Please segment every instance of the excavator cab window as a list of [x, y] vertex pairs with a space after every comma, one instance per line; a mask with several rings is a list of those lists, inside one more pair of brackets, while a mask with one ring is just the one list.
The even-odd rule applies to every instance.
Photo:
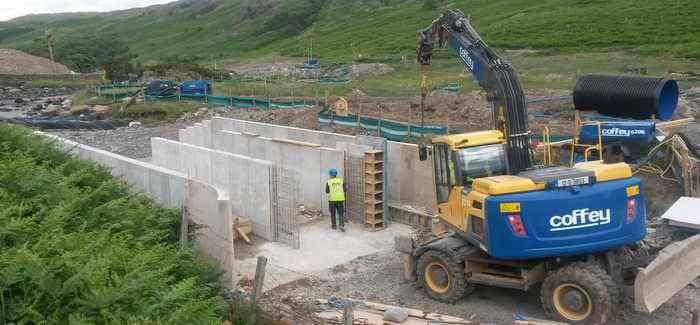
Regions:
[[455, 150], [455, 154], [457, 169], [456, 176], [459, 181], [457, 183], [462, 186], [470, 188], [472, 183], [473, 179], [484, 177], [507, 174], [505, 146], [501, 144], [495, 144], [493, 145], [486, 145]]
[[436, 190], [438, 203], [444, 203], [448, 201], [451, 188], [455, 183], [454, 167], [450, 168], [450, 165], [454, 166], [451, 158], [449, 146], [445, 144], [435, 144], [433, 147], [433, 153], [435, 173]]

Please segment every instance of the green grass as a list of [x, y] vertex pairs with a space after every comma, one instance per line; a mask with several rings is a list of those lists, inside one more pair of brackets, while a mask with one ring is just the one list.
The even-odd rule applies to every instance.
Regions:
[[211, 263], [199, 257], [193, 247], [180, 247], [178, 240], [180, 212], [162, 208], [143, 195], [134, 193], [121, 182], [113, 178], [107, 170], [70, 156], [58, 150], [46, 139], [19, 127], [0, 125], [0, 319], [3, 324], [196, 324], [219, 323], [226, 315], [225, 305], [219, 294], [219, 273]]
[[144, 123], [153, 123], [167, 121], [172, 121], [180, 117], [186, 113], [196, 112], [198, 107], [199, 108], [207, 105], [186, 101], [151, 101], [143, 103], [130, 105], [120, 112], [119, 110], [122, 104], [113, 104], [113, 111], [119, 118], [127, 118], [133, 120], [138, 120]]
[[[621, 52], [599, 52], [560, 54], [548, 54], [513, 51], [506, 51], [502, 54], [513, 63], [526, 90], [553, 89], [572, 90], [578, 75], [593, 73], [605, 73], [622, 74], [632, 68], [646, 68], [649, 76], [669, 76], [673, 73], [692, 71], [700, 71], [700, 61], [689, 59], [652, 57]], [[262, 81], [250, 82], [227, 81], [214, 83], [214, 94], [224, 96], [256, 96], [260, 98], [299, 97], [304, 96], [309, 98], [324, 97], [327, 91], [330, 96], [349, 96], [353, 90], [358, 89], [370, 96], [387, 97], [410, 97], [419, 95], [420, 76], [418, 66], [412, 63], [388, 62], [396, 70], [389, 75], [355, 78], [348, 83], [336, 84], [323, 84], [302, 82], [288, 78], [274, 79], [267, 83]], [[472, 81], [471, 74], [466, 73], [461, 65], [445, 51], [440, 51], [427, 71], [428, 88], [432, 89], [438, 86], [457, 82], [463, 84], [462, 92], [471, 92], [480, 88]], [[681, 88], [700, 85], [697, 81], [692, 82], [680, 80]]]
[[[58, 42], [66, 36], [87, 33], [116, 34], [125, 39], [141, 61], [152, 62], [175, 56], [190, 56], [201, 63], [211, 64], [215, 61], [253, 59], [275, 55], [302, 58], [312, 39], [315, 53], [323, 60], [347, 61], [366, 60], [376, 61], [397, 60], [403, 56], [414, 57], [416, 31], [428, 25], [438, 14], [437, 10], [424, 10], [421, 1], [394, 0], [386, 1], [370, 0], [354, 1], [326, 0], [318, 16], [299, 32], [264, 29], [270, 22], [281, 18], [274, 15], [276, 1], [223, 0], [216, 8], [203, 3], [187, 6], [180, 3], [117, 15], [75, 15], [39, 16], [0, 24], [0, 46], [25, 47], [36, 37], [42, 37], [46, 28], [52, 28]], [[538, 0], [456, 0], [450, 2], [450, 8], [461, 9], [473, 18], [473, 23], [487, 42], [502, 49], [530, 48], [555, 53], [583, 53], [607, 51], [623, 51], [650, 56], [700, 58], [700, 2], [693, 0]], [[303, 0], [281, 0], [282, 5]]]
[[99, 80], [68, 79], [37, 79], [29, 81], [33, 87], [46, 88], [56, 88], [65, 87], [76, 88], [93, 87], [101, 83]]

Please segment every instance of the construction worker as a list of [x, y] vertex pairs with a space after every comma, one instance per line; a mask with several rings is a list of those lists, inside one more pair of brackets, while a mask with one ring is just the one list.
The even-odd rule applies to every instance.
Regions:
[[346, 187], [342, 178], [338, 176], [338, 171], [334, 168], [329, 170], [330, 179], [326, 182], [326, 193], [328, 194], [329, 206], [331, 218], [332, 229], [337, 229], [336, 222], [336, 214], [338, 217], [338, 223], [340, 230], [344, 232], [344, 207]]

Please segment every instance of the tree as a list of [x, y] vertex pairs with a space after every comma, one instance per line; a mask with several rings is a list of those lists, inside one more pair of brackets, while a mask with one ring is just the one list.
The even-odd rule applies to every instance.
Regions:
[[[140, 76], [143, 70], [133, 63], [136, 56], [130, 52], [128, 45], [118, 37], [114, 35], [82, 35], [78, 37], [69, 37], [56, 40], [55, 50], [56, 54], [56, 61], [64, 64], [73, 70], [84, 73], [96, 71], [100, 69], [106, 71], [107, 78], [114, 81], [121, 81], [130, 79], [130, 76]], [[49, 57], [45, 37], [38, 37], [27, 47], [22, 50], [37, 56]]]

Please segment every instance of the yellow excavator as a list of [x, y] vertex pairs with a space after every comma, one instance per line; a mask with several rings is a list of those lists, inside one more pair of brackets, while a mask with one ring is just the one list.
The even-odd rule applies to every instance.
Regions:
[[493, 104], [493, 130], [435, 137], [429, 146], [421, 145], [418, 152], [421, 160], [433, 159], [438, 222], [447, 229], [424, 243], [407, 238], [397, 238], [397, 250], [405, 254], [406, 268], [423, 287], [430, 297], [445, 302], [454, 302], [475, 289], [475, 285], [486, 285], [525, 290], [541, 287], [541, 303], [551, 318], [573, 324], [602, 324], [612, 318], [624, 293], [632, 291], [637, 309], [651, 312], [700, 274], [700, 235], [669, 246], [654, 260], [658, 252], [643, 243], [646, 233], [646, 207], [640, 179], [633, 176], [629, 165], [624, 163], [608, 164], [598, 161], [583, 162], [571, 167], [534, 167], [525, 96], [513, 67], [487, 46], [461, 11], [449, 10], [427, 28], [419, 32], [418, 61], [425, 66], [430, 64], [433, 47], [448, 44], [456, 51], [459, 60], [487, 93], [488, 100]]

